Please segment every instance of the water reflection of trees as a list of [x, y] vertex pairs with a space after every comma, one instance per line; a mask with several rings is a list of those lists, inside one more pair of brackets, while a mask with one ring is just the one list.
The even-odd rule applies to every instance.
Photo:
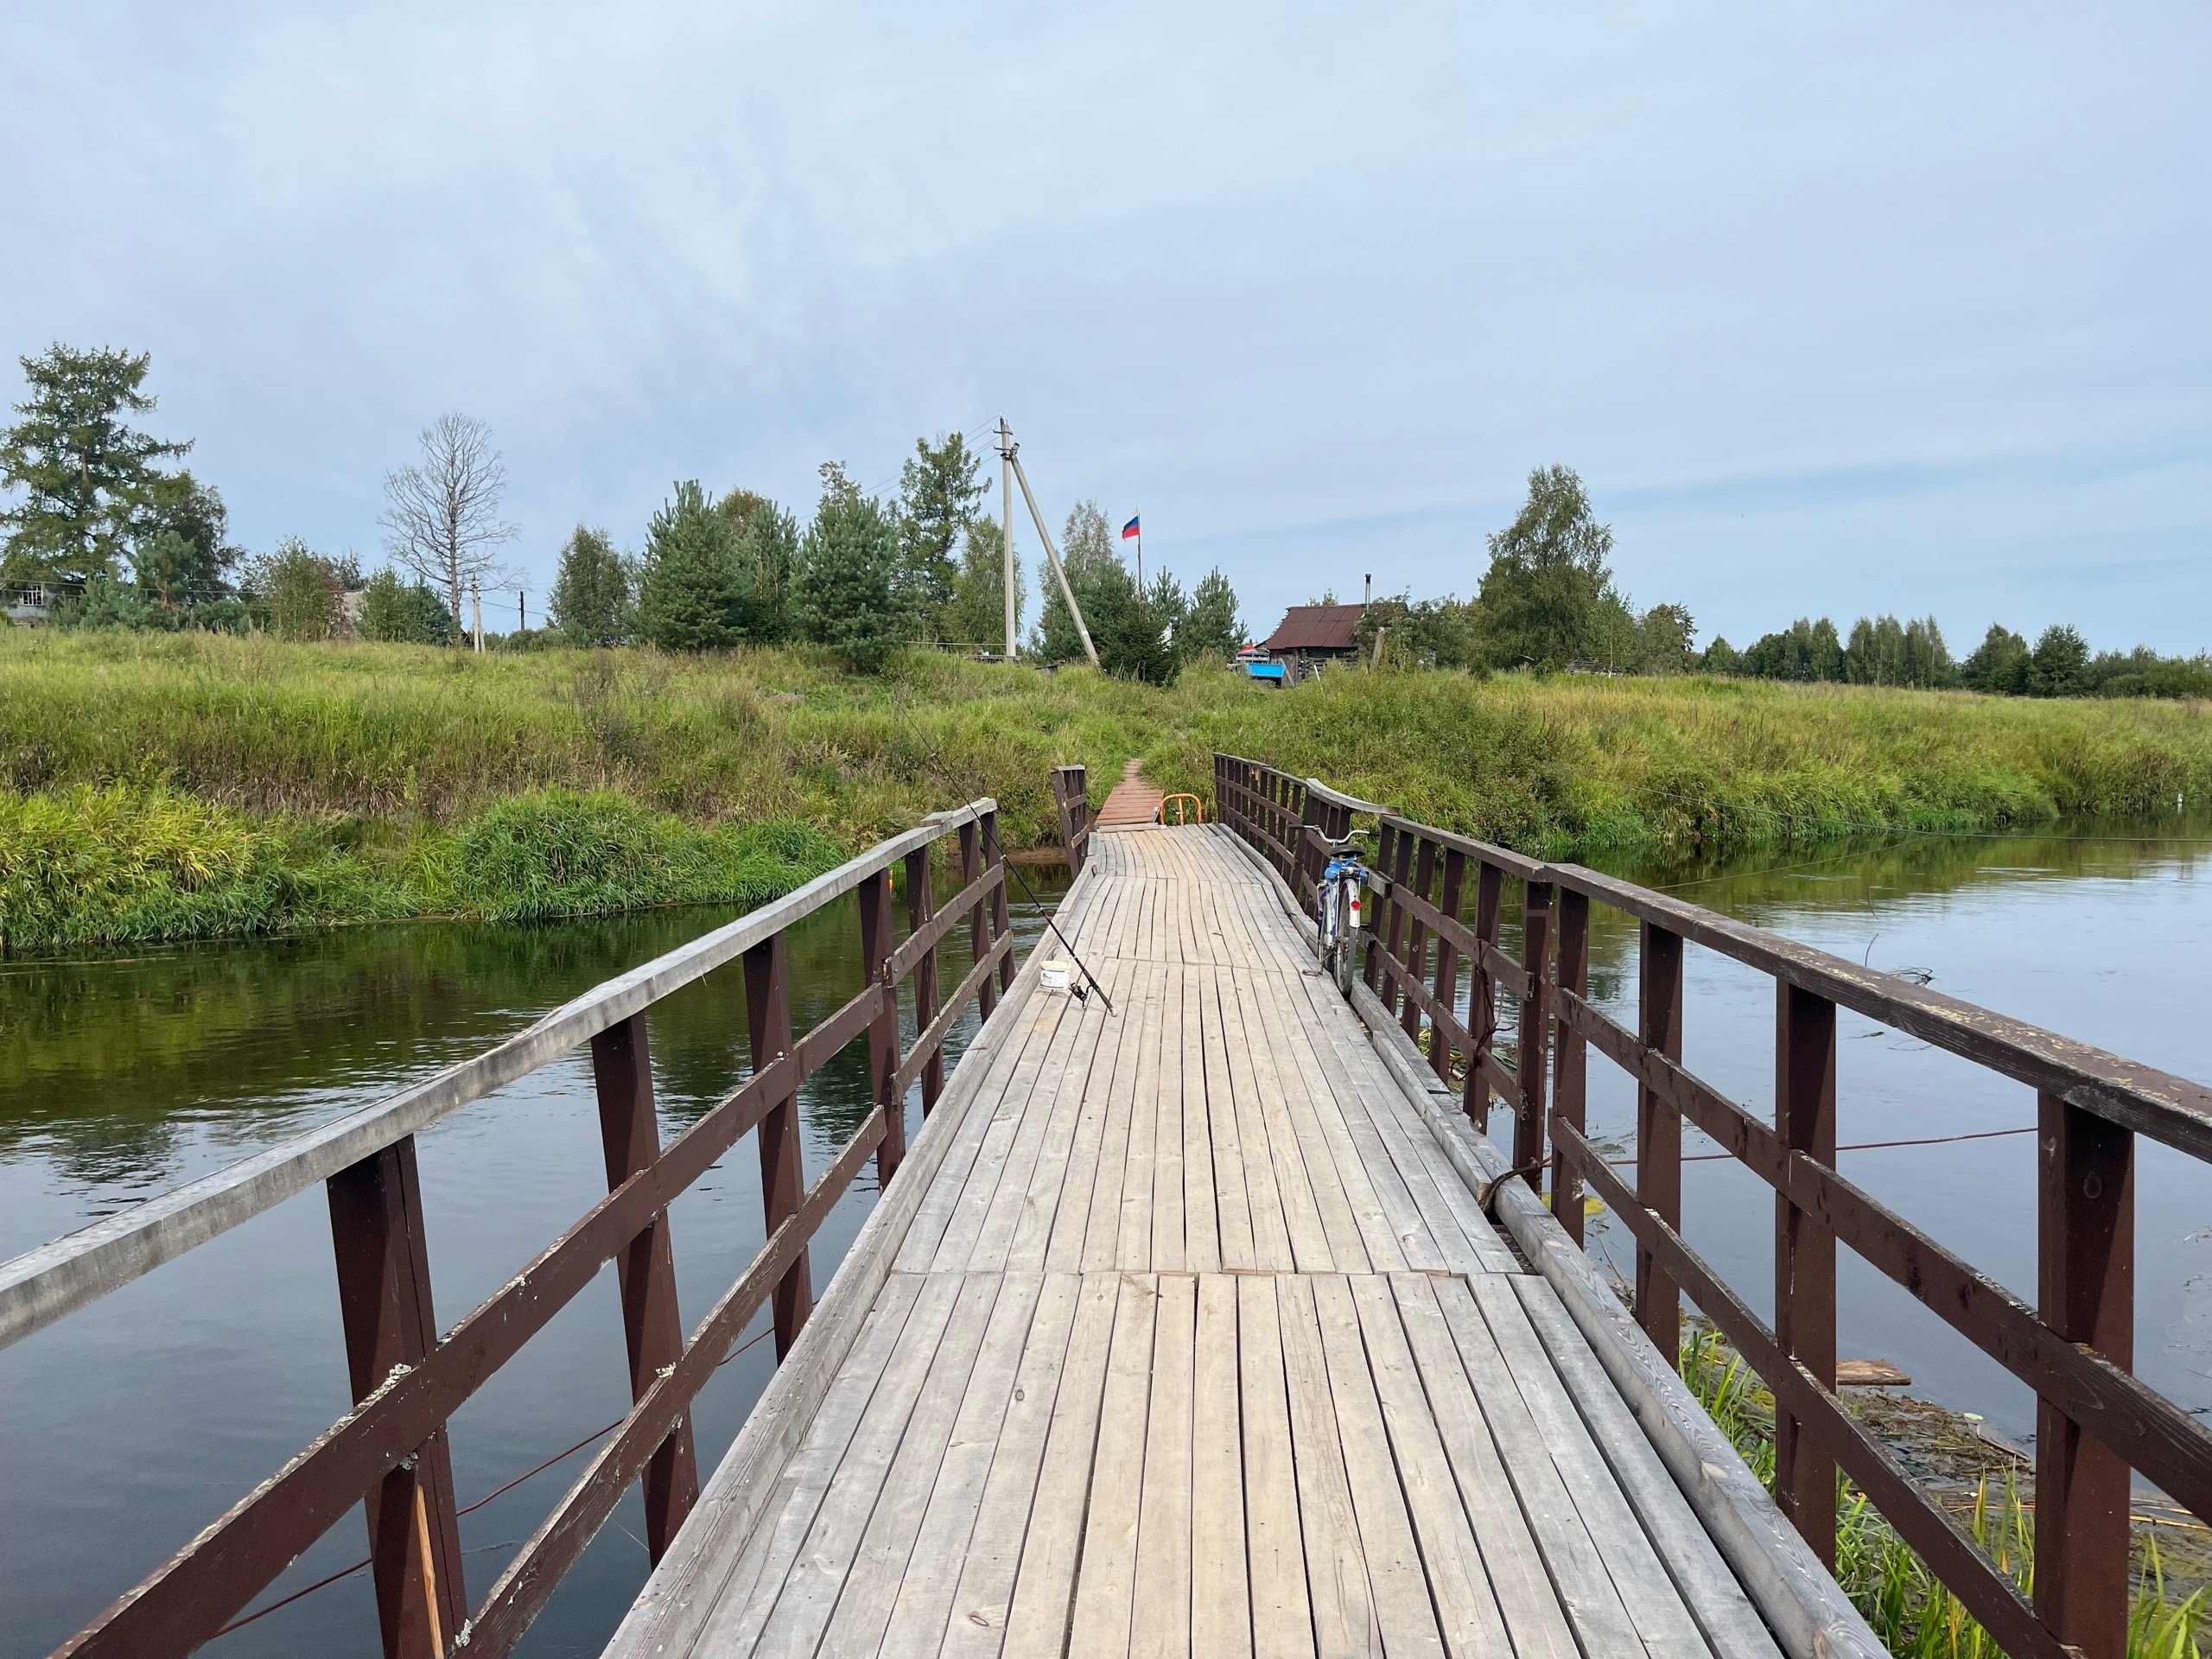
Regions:
[[[728, 910], [685, 908], [532, 925], [397, 925], [276, 940], [232, 942], [49, 960], [18, 958], [0, 967], [0, 1158], [34, 1148], [73, 1185], [152, 1191], [174, 1179], [193, 1141], [258, 1145], [354, 1106], [498, 1041], [550, 1007], [729, 920]], [[652, 1012], [652, 1035], [664, 1119], [671, 1130], [692, 1121], [749, 1073], [742, 970], [734, 964], [669, 997]], [[787, 931], [794, 1031], [802, 1033], [843, 1004], [861, 986], [857, 903], [848, 895]], [[842, 1142], [868, 1113], [865, 1041], [851, 1045], [808, 1084], [803, 1106], [817, 1145]], [[965, 928], [956, 928], [941, 951], [941, 983], [948, 994], [968, 966]], [[958, 886], [940, 871], [940, 901]], [[913, 1031], [910, 995], [902, 1027]]]

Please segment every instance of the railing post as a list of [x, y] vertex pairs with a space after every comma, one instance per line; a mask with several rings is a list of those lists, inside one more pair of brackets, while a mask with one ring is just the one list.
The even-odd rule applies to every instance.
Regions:
[[[990, 944], [1005, 938], [1010, 933], [1009, 902], [1003, 868], [1004, 856], [999, 836], [996, 814], [995, 810], [982, 815], [981, 825], [986, 866], [1000, 871], [999, 881], [990, 897], [991, 926]], [[1001, 957], [995, 988], [988, 977], [980, 999], [981, 1015], [987, 1019], [996, 1007], [1000, 993], [1011, 988], [1015, 965], [1011, 949]]]
[[[746, 951], [743, 957], [749, 1049], [753, 1071], [757, 1074], [792, 1051], [789, 975], [785, 939], [781, 932]], [[796, 1092], [782, 1096], [769, 1108], [756, 1130], [761, 1172], [765, 1228], [768, 1236], [798, 1211], [804, 1197]], [[779, 1280], [772, 1300], [778, 1361], [786, 1356], [809, 1317], [812, 1304], [809, 1249], [803, 1245], [792, 1264]]]
[[[1427, 927], [1417, 917], [1409, 918], [1407, 949], [1403, 958], [1409, 986], [1399, 1021], [1408, 1038], [1418, 1046], [1422, 1014], [1413, 992], [1427, 976]], [[1413, 892], [1424, 901], [1432, 901], [1437, 861], [1435, 843], [1426, 836], [1417, 836]], [[1432, 1041], [1441, 1039], [1441, 1031], [1434, 1032]]]
[[[1639, 954], [1639, 1037], [1643, 1046], [1678, 1062], [1681, 1054], [1683, 942], [1681, 936], [1647, 922], [1641, 925]], [[1637, 1197], [1644, 1207], [1676, 1230], [1681, 1227], [1681, 1119], [1675, 1108], [1648, 1086], [1638, 1085], [1637, 1122]], [[1679, 1290], [1647, 1248], [1638, 1245], [1636, 1261], [1636, 1311], [1639, 1325], [1670, 1365], [1677, 1360], [1680, 1346]]]
[[[1307, 913], [1319, 921], [1319, 880], [1323, 866], [1319, 861], [1319, 850], [1311, 847], [1306, 832], [1309, 828], [1324, 834], [1321, 806], [1309, 789], [1301, 785], [1299, 827], [1295, 833], [1294, 865], [1299, 875], [1292, 885], [1307, 907]], [[1307, 892], [1309, 884], [1314, 891]]]
[[[1494, 1052], [1497, 1025], [1497, 1001], [1495, 981], [1487, 961], [1479, 956], [1471, 969], [1470, 1029], [1476, 1041], [1476, 1052], [1471, 1058], [1464, 1098], [1465, 1111], [1478, 1130], [1487, 1133], [1491, 1088], [1479, 1069], [1482, 1058]], [[1477, 940], [1486, 948], [1495, 948], [1498, 940], [1503, 871], [1497, 866], [1484, 861], [1478, 868], [1476, 927]]]
[[[1779, 980], [1777, 983], [1776, 1126], [1783, 1147], [1833, 1168], [1836, 1153], [1836, 1009], [1834, 1002]], [[1834, 1230], [1792, 1202], [1785, 1192], [1776, 1196], [1775, 1330], [1777, 1345], [1832, 1391], [1836, 1384], [1836, 1249]], [[1803, 1433], [1801, 1421], [1777, 1403], [1776, 1500], [1824, 1564], [1834, 1566], [1837, 1465]]]
[[1082, 766], [1054, 767], [1051, 779], [1063, 849], [1071, 876], [1081, 873], [1088, 849], [1081, 836], [1088, 823], [1087, 772]]
[[1548, 1016], [1547, 980], [1550, 940], [1552, 887], [1548, 882], [1523, 881], [1523, 967], [1529, 993], [1522, 1002], [1516, 1047], [1516, 1078], [1521, 1090], [1512, 1161], [1514, 1168], [1528, 1171], [1531, 1186], [1541, 1190], [1541, 1166], [1545, 1158], [1545, 1109], [1547, 1075]]
[[[1366, 918], [1370, 941], [1363, 969], [1366, 985], [1388, 1006], [1391, 1006], [1389, 973], [1382, 964], [1382, 952], [1374, 947], [1384, 938], [1383, 929], [1395, 896], [1386, 895], [1372, 906], [1372, 913]], [[1387, 872], [1395, 833], [1387, 818], [1378, 825], [1376, 855], [1372, 868], [1377, 872]]]
[[[332, 1221], [337, 1281], [353, 1397], [358, 1403], [382, 1384], [394, 1370], [420, 1362], [437, 1341], [413, 1136], [409, 1136], [332, 1176], [326, 1184]], [[365, 1495], [365, 1505], [385, 1659], [444, 1659], [467, 1613], [448, 1437], [442, 1427]]]
[[[1449, 1010], [1457, 1007], [1458, 955], [1449, 938], [1440, 931], [1437, 940], [1437, 957], [1433, 990], [1437, 1005]], [[1448, 849], [1445, 855], [1441, 883], [1436, 902], [1440, 912], [1454, 920], [1459, 919], [1465, 858], [1458, 849]], [[1433, 1027], [1429, 1059], [1440, 1081], [1448, 1088], [1451, 1081], [1452, 1045], [1441, 1028]]]
[[[1387, 916], [1386, 950], [1392, 963], [1405, 962], [1402, 949], [1408, 915], [1401, 900], [1400, 887], [1408, 880], [1412, 867], [1414, 836], [1401, 827], [1392, 837], [1387, 871], [1390, 886], [1389, 906]], [[1386, 963], [1382, 990], [1380, 994], [1386, 1009], [1395, 1016], [1398, 1015], [1401, 990], [1395, 968]]]
[[[932, 874], [933, 842], [908, 855], [905, 861], [909, 934], [919, 930], [933, 920], [935, 908]], [[920, 957], [913, 969], [917, 1038], [926, 1030], [939, 1011], [939, 987], [937, 948], [933, 945]], [[925, 1062], [921, 1078], [923, 1116], [926, 1119], [942, 1091], [944, 1075], [942, 1045]]]
[[[590, 1044], [608, 1188], [611, 1192], [658, 1160], [661, 1148], [652, 1077], [646, 1017], [641, 1011], [595, 1035]], [[643, 1397], [664, 1369], [680, 1358], [684, 1342], [672, 1261], [672, 1235], [664, 1210], [632, 1239], [617, 1261], [633, 1402]], [[648, 1464], [642, 1482], [649, 1555], [658, 1564], [696, 1500], [699, 1484], [690, 1416], [687, 1409]]]
[[[2134, 1137], [2133, 1132], [2050, 1094], [2039, 1094], [2038, 1310], [2063, 1338], [2093, 1350], [2121, 1370], [2133, 1370], [2134, 1322]], [[2057, 1404], [2038, 1394], [2036, 1459], [2036, 1610], [2059, 1641], [2076, 1646], [2087, 1659], [2118, 1659], [2126, 1650], [2130, 1596], [2130, 1468], [2119, 1454], [2085, 1432]]]
[[[963, 889], [970, 886], [983, 874], [985, 868], [977, 825], [973, 822], [961, 825], [957, 832], [961, 864], [961, 880]], [[969, 909], [969, 934], [972, 962], [981, 962], [989, 945], [988, 899], [980, 897]], [[979, 989], [979, 1016], [987, 1019], [995, 1007], [996, 984], [988, 976]]]
[[863, 878], [858, 889], [863, 983], [880, 986], [884, 998], [868, 1029], [870, 1098], [885, 1116], [885, 1134], [876, 1150], [879, 1186], [887, 1188], [905, 1154], [904, 1102], [892, 1098], [892, 1086], [899, 1062], [898, 1010], [894, 988], [888, 971], [893, 944], [893, 911], [890, 874], [887, 868]]
[[[1568, 1027], [1554, 998], [1552, 1023], [1554, 1052], [1553, 1115], [1579, 1133], [1586, 1128], [1587, 1059], [1586, 1039]], [[1590, 903], [1586, 895], [1563, 887], [1558, 891], [1554, 982], [1560, 989], [1587, 997]], [[1552, 1210], [1556, 1219], [1579, 1247], [1586, 1241], [1582, 1179], [1560, 1147], [1559, 1136], [1552, 1136]]]

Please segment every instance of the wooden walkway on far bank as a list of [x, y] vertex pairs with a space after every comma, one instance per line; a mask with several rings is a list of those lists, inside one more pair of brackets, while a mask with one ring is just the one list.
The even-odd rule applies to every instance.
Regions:
[[627, 1659], [810, 1655], [1594, 1656], [1772, 1655], [1774, 1642], [1554, 1294], [1504, 1243], [1343, 1000], [1321, 981], [1264, 875], [1217, 830], [1103, 833], [1059, 920], [1114, 1001], [1034, 990], [964, 1063], [914, 1149], [824, 1303], [607, 1651]]

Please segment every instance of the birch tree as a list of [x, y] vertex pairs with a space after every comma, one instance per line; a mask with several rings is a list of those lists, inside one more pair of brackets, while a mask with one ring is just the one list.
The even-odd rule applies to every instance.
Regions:
[[445, 595], [458, 623], [464, 595], [472, 587], [501, 580], [497, 550], [518, 532], [499, 517], [499, 505], [507, 478], [487, 423], [470, 416], [448, 413], [419, 434], [420, 461], [387, 474], [385, 485], [386, 508], [378, 522], [386, 532], [385, 546], [395, 563]]

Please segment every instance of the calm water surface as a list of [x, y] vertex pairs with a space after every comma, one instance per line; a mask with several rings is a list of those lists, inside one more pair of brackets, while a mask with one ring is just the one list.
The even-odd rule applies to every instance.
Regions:
[[[283, 941], [126, 950], [70, 960], [0, 962], [0, 1258], [269, 1146], [479, 1051], [575, 994], [721, 924], [731, 912], [691, 909], [534, 928], [410, 925]], [[349, 1404], [326, 1205], [305, 1193], [0, 1355], [0, 1656], [42, 1655], [326, 1428]], [[493, 1292], [606, 1192], [588, 1050], [440, 1122], [418, 1138], [437, 1314], [447, 1325]], [[623, 1414], [629, 1395], [619, 1298], [606, 1271], [452, 1420], [455, 1487], [464, 1505]], [[747, 1074], [741, 974], [733, 965], [654, 1007], [650, 1036], [664, 1139], [681, 1130]], [[762, 1241], [758, 1166], [749, 1136], [671, 1209], [681, 1306], [688, 1329], [728, 1286]], [[634, 1491], [561, 1588], [521, 1649], [540, 1656], [598, 1653], [647, 1572]], [[224, 1655], [376, 1655], [379, 1650], [370, 1577], [360, 1572], [206, 1649]], [[790, 932], [794, 1021], [802, 1032], [848, 1000], [861, 983], [857, 908], [847, 898]], [[587, 1459], [580, 1454], [461, 1520], [471, 1599], [481, 1595]], [[816, 1177], [867, 1113], [864, 1043], [851, 1046], [801, 1090], [808, 1179]], [[702, 1475], [719, 1460], [772, 1369], [772, 1343], [762, 1342], [724, 1366], [695, 1408]], [[815, 1238], [815, 1284], [822, 1288], [876, 1197], [872, 1160]], [[267, 1600], [336, 1571], [366, 1553], [358, 1510], [299, 1560]], [[960, 927], [940, 957], [948, 993], [970, 965]], [[1013, 921], [1023, 951], [1042, 926], [1015, 887]], [[1062, 871], [1023, 872], [1047, 906], [1065, 888]], [[976, 1028], [972, 1008], [950, 1041], [957, 1056]]]
[[[578, 991], [723, 919], [692, 910], [535, 929], [414, 925], [303, 939], [0, 963], [0, 1256], [15, 1253], [276, 1141], [475, 1051]], [[0, 1656], [41, 1654], [329, 1423], [348, 1403], [325, 1207], [306, 1194], [0, 1356]], [[2085, 825], [2060, 836], [1908, 842], [1707, 869], [1621, 872], [1878, 968], [1924, 971], [1934, 987], [2195, 1078], [2212, 1078], [2206, 941], [2212, 938], [2212, 825], [2147, 840]], [[440, 1316], [448, 1324], [482, 1299], [604, 1192], [587, 1058], [580, 1053], [426, 1131], [419, 1152]], [[605, 1274], [454, 1420], [455, 1481], [464, 1504], [619, 1415], [628, 1403], [619, 1306]], [[2018, 1291], [2033, 1297], [2033, 1136], [1844, 1154], [1845, 1172]], [[2139, 1369], [2187, 1406], [2212, 1410], [2212, 1181], [2202, 1168], [2146, 1146], [2139, 1175]], [[1839, 1046], [1840, 1139], [1847, 1144], [2031, 1126], [2031, 1092], [1846, 1014]], [[1845, 1253], [1842, 1351], [1897, 1361], [1926, 1395], [1976, 1411], [2018, 1440], [2033, 1431], [2029, 1397], [1991, 1363]], [[1691, 949], [1684, 1056], [1693, 1070], [1764, 1115], [1770, 1109], [1773, 1003], [1770, 981]], [[713, 976], [655, 1010], [652, 1036], [664, 1135], [678, 1130], [744, 1075], [742, 989], [734, 971]], [[683, 1310], [696, 1320], [760, 1244], [757, 1166], [745, 1144], [672, 1211]], [[1688, 1166], [1684, 1204], [1688, 1235], [1763, 1313], [1771, 1304], [1772, 1196], [1724, 1160]], [[646, 1572], [634, 1495], [563, 1586], [523, 1649], [535, 1655], [597, 1653]], [[304, 1599], [208, 1649], [241, 1655], [375, 1653], [375, 1611], [365, 1573]], [[856, 915], [846, 902], [794, 932], [795, 1021], [802, 1029], [842, 1002], [859, 982]], [[480, 1595], [582, 1463], [577, 1458], [463, 1519], [470, 1590]], [[696, 1409], [703, 1469], [719, 1459], [772, 1369], [766, 1343], [727, 1364]], [[804, 1090], [810, 1177], [866, 1111], [857, 1049]], [[1598, 912], [1592, 990], [1618, 1016], [1634, 1017], [1635, 932]], [[1591, 1122], [1618, 1158], [1633, 1160], [1633, 1096], [1618, 1072], [1592, 1054]], [[363, 1554], [362, 1524], [349, 1519], [300, 1561], [276, 1593], [334, 1572]], [[874, 1200], [870, 1171], [828, 1222], [816, 1245], [817, 1287]], [[1598, 1219], [1592, 1242], [1624, 1267], [1624, 1230]]]

